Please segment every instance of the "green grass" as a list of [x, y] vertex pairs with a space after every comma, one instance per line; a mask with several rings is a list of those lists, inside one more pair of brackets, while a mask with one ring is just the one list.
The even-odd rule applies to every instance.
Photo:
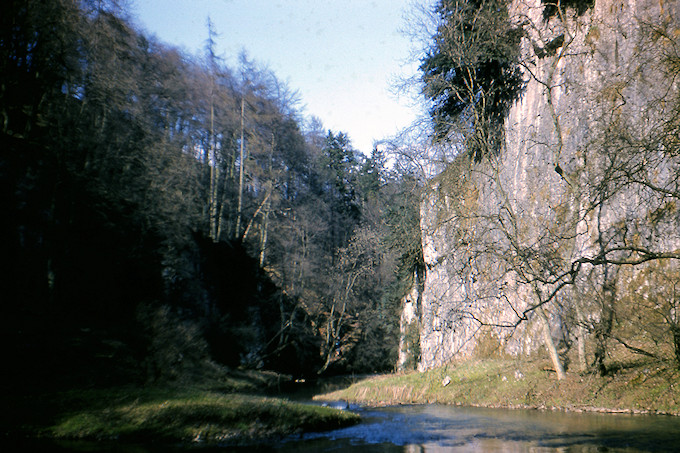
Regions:
[[[315, 397], [320, 400], [344, 400], [356, 403], [372, 405], [416, 404], [434, 403], [494, 407], [554, 409], [558, 410], [680, 414], [680, 373], [676, 368], [664, 363], [648, 362], [620, 369], [612, 375], [603, 377], [595, 375], [570, 372], [565, 380], [559, 382], [545, 361], [519, 361], [508, 359], [485, 359], [453, 364], [422, 373], [414, 372], [373, 377], [357, 383], [346, 389]], [[447, 375], [452, 381], [444, 387], [443, 381]]]
[[325, 430], [343, 426], [356, 421], [355, 414], [336, 411], [322, 407], [303, 405], [280, 399], [246, 395], [198, 392], [187, 394], [169, 394], [163, 397], [156, 396], [148, 401], [137, 401], [112, 406], [97, 410], [86, 410], [64, 415], [57, 424], [49, 428], [49, 432], [56, 437], [102, 439], [118, 438], [139, 440], [224, 441], [236, 439], [289, 434], [302, 431]]
[[243, 394], [229, 394], [197, 389], [193, 390], [165, 388], [115, 388], [107, 389], [63, 392], [24, 398], [18, 404], [26, 417], [16, 429], [20, 434], [61, 439], [115, 440], [141, 442], [149, 441], [225, 443], [241, 443], [264, 438], [285, 436], [306, 431], [320, 431], [333, 429], [357, 423], [360, 418], [355, 414], [323, 407], [294, 403], [283, 399]]

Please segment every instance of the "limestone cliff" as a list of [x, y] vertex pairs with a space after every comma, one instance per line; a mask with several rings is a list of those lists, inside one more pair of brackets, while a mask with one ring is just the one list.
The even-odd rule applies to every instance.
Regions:
[[[637, 302], [629, 294], [662, 299], [654, 282], [658, 266], [675, 266], [660, 258], [675, 258], [680, 244], [680, 222], [675, 204], [679, 192], [676, 118], [678, 114], [677, 51], [680, 11], [679, 3], [660, 0], [597, 0], [582, 12], [571, 8], [545, 19], [542, 0], [515, 0], [510, 7], [512, 20], [523, 28], [521, 63], [526, 83], [520, 99], [512, 106], [505, 120], [505, 146], [496, 154], [477, 164], [461, 156], [431, 182], [421, 207], [422, 246], [427, 272], [422, 292], [409, 295], [402, 316], [402, 338], [415, 322], [419, 328], [418, 369], [427, 369], [455, 359], [496, 350], [515, 355], [530, 353], [549, 340], [563, 350], [577, 347], [584, 363], [586, 351], [597, 360], [615, 330], [634, 344], [647, 333], [622, 320]], [[402, 341], [400, 365], [407, 362], [406, 341]], [[650, 317], [661, 311], [649, 308]]]

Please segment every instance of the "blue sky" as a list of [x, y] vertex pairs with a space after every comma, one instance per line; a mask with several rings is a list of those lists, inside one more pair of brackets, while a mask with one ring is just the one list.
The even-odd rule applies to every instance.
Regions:
[[400, 30], [404, 28], [404, 14], [411, 9], [411, 0], [132, 0], [130, 10], [137, 24], [144, 30], [157, 36], [161, 41], [175, 45], [193, 54], [203, 51], [207, 37], [207, 19], [209, 15], [218, 34], [216, 41], [218, 54], [234, 67], [238, 54], [244, 49], [251, 59], [268, 66], [278, 77], [300, 93], [305, 114], [320, 117], [326, 129], [348, 133], [355, 148], [369, 154], [374, 141], [391, 136], [413, 122], [418, 113], [410, 96], [395, 96], [393, 88], [395, 79], [413, 74], [418, 66], [408, 58], [415, 47]]

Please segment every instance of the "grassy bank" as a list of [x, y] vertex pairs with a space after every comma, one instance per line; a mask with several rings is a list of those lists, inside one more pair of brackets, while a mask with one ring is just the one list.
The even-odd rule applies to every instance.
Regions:
[[[4, 437], [20, 436], [65, 439], [110, 440], [137, 442], [191, 442], [241, 444], [268, 438], [278, 438], [302, 432], [328, 430], [357, 423], [360, 418], [355, 414], [323, 407], [294, 403], [284, 399], [248, 394], [203, 389], [119, 387], [106, 389], [75, 390], [9, 397], [11, 405], [5, 406], [2, 421]], [[246, 391], [255, 389], [250, 379], [238, 379], [225, 383], [229, 389], [234, 385]]]
[[[493, 407], [551, 409], [556, 410], [680, 414], [680, 371], [666, 363], [647, 361], [619, 367], [608, 376], [603, 377], [591, 374], [568, 373], [567, 379], [559, 381], [544, 361], [531, 361], [523, 362], [499, 359], [485, 359], [450, 365], [422, 373], [413, 372], [379, 376], [360, 381], [346, 389], [318, 396], [319, 400], [346, 400], [350, 402], [373, 405], [414, 404], [433, 403]], [[447, 375], [451, 382], [444, 385]]]

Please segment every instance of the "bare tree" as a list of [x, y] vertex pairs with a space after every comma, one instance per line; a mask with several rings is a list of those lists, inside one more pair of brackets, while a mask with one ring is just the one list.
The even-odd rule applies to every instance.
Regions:
[[[551, 5], [549, 13], [530, 2], [518, 2], [508, 20], [524, 30], [521, 55], [516, 56], [527, 80], [528, 96], [542, 97], [545, 116], [534, 125], [522, 125], [523, 118], [510, 117], [506, 126], [506, 148], [501, 148], [493, 137], [477, 134], [473, 126], [478, 121], [461, 109], [453, 138], [469, 147], [488, 149], [482, 160], [473, 152], [471, 161], [461, 158], [430, 183], [434, 189], [423, 209], [439, 211], [427, 214], [426, 235], [444, 234], [452, 245], [425, 257], [432, 268], [446, 265], [449, 285], [439, 302], [444, 319], [459, 319], [461, 324], [497, 327], [512, 332], [534, 318], [541, 324], [555, 369], [561, 375], [562, 364], [550, 332], [559, 327], [567, 334], [577, 333], [582, 364], [585, 360], [585, 333], [592, 334], [595, 346], [593, 366], [605, 374], [604, 362], [611, 339], [642, 352], [616, 333], [618, 302], [627, 289], [620, 269], [669, 258], [676, 259], [677, 227], [667, 213], [673, 208], [677, 181], [676, 102], [677, 46], [668, 27], [675, 28], [674, 11], [665, 11], [657, 21], [654, 8], [631, 11], [626, 21], [609, 21], [569, 3]], [[525, 155], [533, 156], [536, 168], [545, 171], [531, 194], [513, 182], [517, 176], [507, 167], [518, 164], [507, 159], [526, 159], [515, 148], [526, 148]], [[471, 43], [485, 35], [453, 26], [448, 36], [439, 28], [439, 34], [452, 42], [447, 51], [455, 53], [457, 41]], [[581, 68], [587, 63], [600, 66], [606, 75], [593, 85], [564, 67]], [[485, 300], [505, 301], [505, 308], [496, 320], [484, 315]], [[572, 111], [564, 100], [573, 92], [587, 99], [582, 113]], [[454, 9], [453, 18], [464, 9]], [[638, 34], [634, 24], [643, 24]], [[566, 312], [575, 312], [572, 318], [565, 317]], [[625, 61], [618, 53], [628, 52]], [[477, 280], [469, 285], [470, 274]], [[451, 307], [451, 299], [461, 302]]]

